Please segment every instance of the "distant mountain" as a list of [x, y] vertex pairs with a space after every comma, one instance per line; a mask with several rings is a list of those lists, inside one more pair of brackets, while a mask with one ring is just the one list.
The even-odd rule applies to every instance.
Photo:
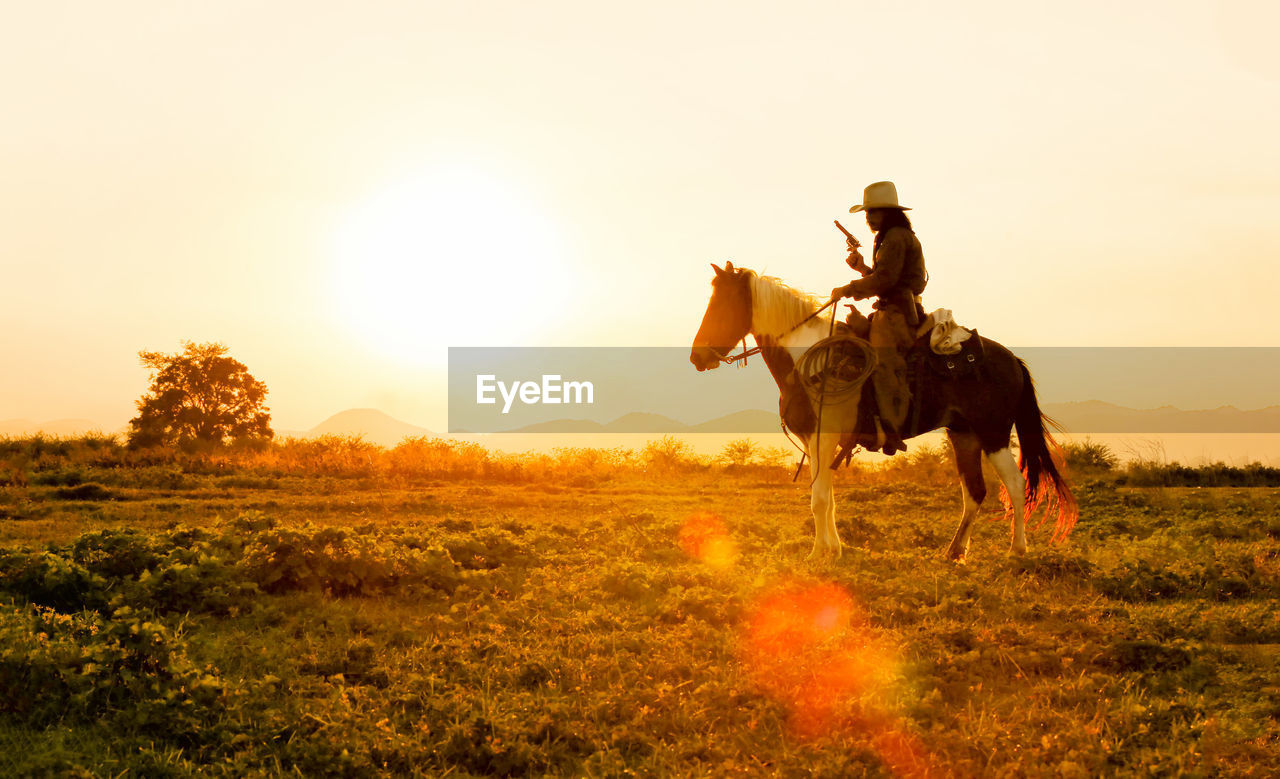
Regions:
[[502, 432], [515, 433], [596, 433], [607, 432], [605, 425], [595, 421], [589, 420], [559, 419], [541, 423], [537, 423]]
[[15, 437], [31, 435], [39, 433], [50, 436], [69, 437], [80, 436], [90, 432], [112, 433], [120, 431], [110, 431], [107, 426], [89, 419], [75, 418], [65, 418], [42, 422], [38, 422], [28, 419], [18, 419], [0, 420], [0, 435]]
[[776, 411], [754, 410], [744, 410], [694, 425], [688, 426], [687, 432], [696, 433], [714, 433], [725, 434], [778, 432], [780, 428], [780, 417]]
[[688, 425], [658, 414], [633, 412], [605, 424], [590, 420], [562, 419], [533, 424], [502, 432], [508, 433], [643, 433], [666, 434], [687, 431]]
[[687, 431], [688, 425], [658, 414], [638, 412], [632, 412], [616, 419], [604, 426], [604, 432], [645, 433], [664, 434], [681, 431]]
[[434, 437], [436, 434], [427, 429], [398, 420], [379, 410], [367, 409], [351, 409], [337, 413], [309, 430], [304, 435], [310, 437], [316, 437], [324, 435], [358, 435], [368, 442], [391, 448], [400, 443], [405, 437], [414, 436]]
[[774, 432], [779, 426], [777, 413], [759, 410], [747, 410], [738, 412], [705, 422], [690, 425], [659, 414], [636, 412], [630, 413], [604, 424], [589, 420], [563, 419], [529, 425], [503, 432], [512, 433], [616, 433], [637, 434], [720, 433], [751, 433]]
[[1134, 409], [1100, 401], [1045, 403], [1041, 409], [1071, 433], [1280, 433], [1280, 405], [1256, 410], [1243, 410], [1230, 406], [1207, 410], [1184, 410], [1169, 406], [1153, 409]]
[[[1071, 433], [1280, 433], [1280, 405], [1254, 410], [1242, 410], [1228, 406], [1210, 410], [1184, 410], [1168, 406], [1156, 409], [1134, 409], [1100, 401], [1045, 403], [1041, 409]], [[662, 434], [702, 433], [725, 434], [758, 434], [778, 431], [780, 419], [775, 411], [757, 410], [740, 411], [692, 425], [651, 413], [630, 413], [605, 424], [588, 420], [561, 419], [506, 431], [513, 433], [637, 433]]]

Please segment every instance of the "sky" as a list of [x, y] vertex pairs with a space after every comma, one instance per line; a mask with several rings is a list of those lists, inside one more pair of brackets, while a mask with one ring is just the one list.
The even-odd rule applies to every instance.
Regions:
[[113, 430], [125, 425], [148, 381], [137, 351], [179, 351], [182, 341], [220, 341], [265, 384], [276, 428], [303, 431], [344, 408], [373, 407], [429, 429], [445, 429], [447, 346], [688, 346], [704, 312], [713, 263], [730, 259], [821, 295], [850, 280], [834, 218], [871, 243], [865, 222], [846, 212], [869, 182], [892, 179], [911, 214], [931, 273], [925, 301], [1008, 346], [1280, 346], [1280, 323], [1273, 310], [1280, 245], [1280, 60], [1269, 38], [1280, 25], [1280, 7], [1266, 2], [672, 3], [516, 2], [26, 3], [7, 9], [0, 30], [0, 265], [0, 419], [90, 418]]

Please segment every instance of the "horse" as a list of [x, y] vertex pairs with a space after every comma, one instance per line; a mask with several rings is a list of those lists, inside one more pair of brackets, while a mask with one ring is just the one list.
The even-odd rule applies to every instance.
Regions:
[[[1032, 378], [1025, 364], [1002, 345], [976, 334], [983, 356], [980, 370], [945, 378], [929, 376], [913, 393], [904, 439], [942, 427], [951, 443], [959, 476], [963, 508], [960, 522], [946, 551], [949, 559], [960, 561], [968, 554], [974, 520], [987, 493], [980, 460], [984, 454], [1002, 483], [1006, 516], [1012, 522], [1010, 554], [1023, 555], [1027, 552], [1026, 518], [1040, 506], [1056, 519], [1052, 541], [1064, 540], [1075, 525], [1078, 513], [1075, 499], [1054, 458], [1061, 450], [1045, 427], [1051, 423], [1039, 408]], [[691, 349], [690, 361], [699, 372], [719, 367], [736, 345], [752, 334], [781, 393], [780, 408], [785, 426], [801, 438], [811, 469], [811, 508], [815, 525], [814, 547], [809, 557], [840, 556], [843, 548], [836, 527], [832, 484], [838, 446], [844, 438], [846, 458], [853, 443], [875, 446], [867, 407], [871, 392], [854, 401], [820, 406], [817, 413], [806, 397], [796, 403], [796, 388], [806, 377], [797, 376], [797, 356], [827, 337], [836, 324], [817, 315], [821, 302], [775, 279], [727, 262], [723, 269], [713, 263], [712, 295]], [[1016, 464], [1010, 446], [1011, 434], [1016, 427], [1020, 452]], [[915, 348], [927, 349], [927, 335]]]

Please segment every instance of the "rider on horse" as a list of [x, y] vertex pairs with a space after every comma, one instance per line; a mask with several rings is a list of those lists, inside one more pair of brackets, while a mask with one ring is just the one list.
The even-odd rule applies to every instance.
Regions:
[[916, 330], [924, 316], [918, 298], [925, 288], [927, 277], [921, 246], [905, 213], [909, 209], [899, 204], [895, 184], [885, 180], [865, 187], [863, 203], [850, 208], [850, 214], [865, 210], [868, 227], [875, 233], [872, 267], [866, 265], [853, 239], [849, 239], [848, 265], [864, 277], [832, 290], [832, 301], [847, 297], [856, 300], [877, 297], [869, 320], [851, 305], [847, 321], [857, 336], [868, 337], [877, 354], [879, 364], [871, 377], [879, 410], [879, 421], [884, 434], [883, 453], [889, 454], [906, 449], [902, 436], [910, 398], [905, 353], [915, 340]]

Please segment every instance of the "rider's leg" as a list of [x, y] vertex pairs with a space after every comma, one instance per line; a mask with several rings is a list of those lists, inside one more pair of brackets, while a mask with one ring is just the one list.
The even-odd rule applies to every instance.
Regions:
[[905, 450], [901, 437], [906, 418], [909, 399], [906, 374], [907, 368], [904, 353], [913, 341], [903, 313], [890, 306], [877, 311], [871, 318], [870, 344], [876, 350], [878, 365], [872, 379], [880, 414], [888, 439], [885, 445], [886, 454], [892, 453], [889, 448]]

